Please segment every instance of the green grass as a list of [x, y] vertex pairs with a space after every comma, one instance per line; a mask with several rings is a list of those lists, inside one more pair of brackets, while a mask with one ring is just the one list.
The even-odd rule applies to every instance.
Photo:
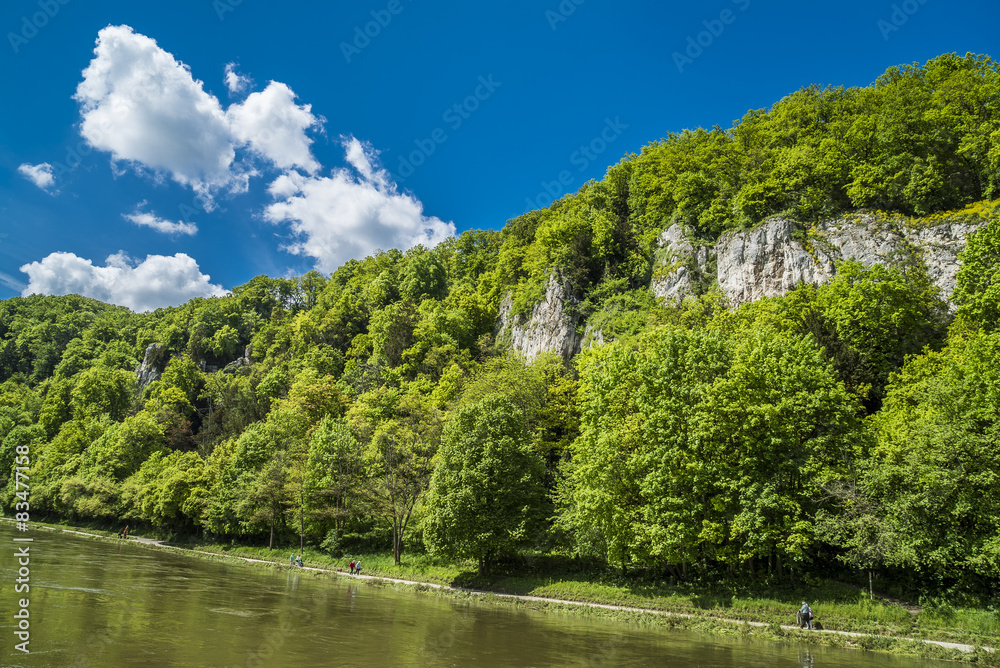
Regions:
[[404, 554], [400, 566], [394, 565], [391, 553], [362, 553], [336, 558], [323, 551], [308, 547], [301, 551], [298, 547], [284, 547], [271, 550], [265, 547], [229, 545], [196, 540], [170, 542], [173, 546], [210, 552], [226, 556], [272, 561], [280, 565], [288, 565], [290, 554], [301, 555], [305, 566], [347, 572], [350, 560], [361, 559], [363, 574], [441, 584], [452, 584], [470, 564], [458, 564], [425, 554]]

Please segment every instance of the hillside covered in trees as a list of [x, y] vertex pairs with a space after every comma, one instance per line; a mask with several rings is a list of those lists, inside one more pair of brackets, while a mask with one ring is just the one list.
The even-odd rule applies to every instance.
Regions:
[[[668, 135], [609, 168], [604, 179], [492, 231], [468, 231], [431, 249], [391, 250], [296, 279], [258, 277], [222, 296], [141, 314], [78, 296], [13, 298], [0, 303], [0, 503], [7, 514], [19, 511], [13, 467], [30, 460], [31, 515], [145, 524], [165, 532], [288, 545], [303, 541], [337, 553], [362, 549], [422, 550], [477, 561], [484, 572], [521, 550], [568, 555], [657, 573], [726, 572], [756, 576], [827, 569], [832, 563], [911, 572], [929, 583], [987, 596], [1000, 573], [1000, 210], [1000, 77], [988, 57], [944, 55], [921, 66], [893, 67], [867, 88], [805, 88], [732, 124]], [[940, 295], [917, 256], [870, 267], [846, 261], [831, 281], [734, 308], [710, 285], [682, 302], [657, 301], [650, 288], [660, 232], [680, 222], [694, 244], [781, 214], [804, 234], [823, 219], [858, 210], [880, 210], [909, 226], [959, 218], [986, 223], [967, 243], [954, 295]], [[510, 294], [515, 312], [526, 313], [541, 299], [551, 274], [568, 283], [579, 311], [602, 331], [604, 344], [586, 348], [569, 364], [553, 354], [528, 362], [497, 332], [498, 307]]]

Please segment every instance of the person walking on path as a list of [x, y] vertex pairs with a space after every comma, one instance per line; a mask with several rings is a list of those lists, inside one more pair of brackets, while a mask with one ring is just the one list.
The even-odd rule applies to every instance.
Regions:
[[801, 616], [800, 628], [805, 625], [809, 630], [813, 630], [813, 625], [812, 621], [813, 615], [811, 608], [806, 602], [803, 602], [799, 612]]
[[350, 573], [352, 575], [354, 574], [355, 566], [355, 562], [356, 561], [352, 560], [349, 565]]
[[290, 565], [295, 565], [295, 555], [293, 552], [290, 556]]
[[355, 573], [359, 575], [361, 573], [360, 560], [356, 560], [354, 567]]

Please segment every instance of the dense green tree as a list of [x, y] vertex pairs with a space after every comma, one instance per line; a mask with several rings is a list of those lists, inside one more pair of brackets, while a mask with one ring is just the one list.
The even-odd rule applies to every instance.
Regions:
[[530, 448], [530, 437], [516, 406], [506, 397], [494, 396], [460, 410], [445, 429], [437, 465], [431, 479], [424, 535], [427, 546], [432, 552], [477, 559], [480, 574], [489, 573], [498, 559], [531, 542], [539, 526], [543, 497], [541, 458]]
[[447, 293], [447, 274], [444, 266], [435, 254], [425, 249], [420, 245], [409, 251], [403, 268], [400, 275], [400, 284], [399, 288], [401, 297], [414, 303], [418, 303], [425, 299], [443, 300]]
[[885, 562], [942, 577], [984, 579], [1000, 577], [1000, 503], [995, 492], [1000, 479], [1000, 335], [977, 333], [952, 339], [945, 350], [913, 358], [891, 382], [884, 409], [870, 420], [876, 442], [861, 478], [861, 491], [873, 506], [873, 515], [884, 519], [877, 539], [887, 544]]
[[372, 466], [373, 483], [372, 490], [376, 509], [390, 521], [392, 526], [394, 563], [399, 564], [404, 545], [404, 538], [416, 505], [427, 491], [433, 469], [432, 463], [441, 438], [441, 419], [437, 411], [425, 398], [411, 394], [403, 397], [395, 407], [393, 417], [376, 426], [370, 442], [368, 456]]
[[[839, 265], [837, 276], [817, 291], [816, 308], [819, 317], [815, 327], [806, 326], [823, 344], [829, 346], [830, 357], [838, 362], [838, 370], [850, 388], [865, 400], [870, 411], [877, 410], [884, 394], [884, 388], [890, 374], [901, 367], [906, 356], [919, 353], [927, 346], [939, 346], [943, 337], [947, 309], [922, 267], [911, 266], [899, 268], [877, 265], [867, 268], [851, 260]], [[844, 353], [848, 351], [852, 354], [845, 359]]]
[[582, 435], [573, 445], [568, 494], [564, 494], [566, 525], [576, 532], [581, 551], [598, 553], [614, 561], [672, 568], [707, 557], [737, 565], [761, 556], [780, 573], [780, 559], [803, 560], [813, 539], [814, 498], [824, 481], [837, 478], [855, 459], [849, 440], [856, 433], [855, 406], [811, 338], [795, 337], [765, 330], [731, 340], [719, 335], [668, 328], [654, 332], [637, 342], [637, 350], [619, 343], [590, 351], [581, 361]]
[[326, 546], [336, 550], [345, 534], [347, 523], [351, 520], [359, 505], [367, 499], [367, 478], [362, 447], [354, 435], [347, 419], [326, 417], [310, 437], [307, 464], [307, 477], [311, 500], [310, 515], [319, 529]]
[[645, 336], [635, 348], [620, 343], [589, 350], [578, 362], [581, 372], [581, 435], [571, 448], [573, 457], [568, 481], [570, 492], [564, 495], [564, 524], [574, 533], [579, 551], [606, 558], [614, 563], [660, 561], [667, 564], [681, 564], [695, 560], [701, 543], [714, 538], [702, 535], [707, 510], [705, 502], [718, 472], [698, 441], [688, 435], [698, 418], [694, 416], [709, 385], [726, 371], [731, 354], [727, 342], [719, 336], [670, 329]]
[[178, 531], [192, 531], [201, 515], [206, 484], [205, 461], [195, 452], [169, 452], [157, 451], [148, 457], [139, 470], [123, 483], [122, 502], [126, 510], [126, 516], [132, 519], [151, 523], [155, 527]]
[[113, 420], [121, 420], [132, 407], [135, 398], [136, 386], [135, 374], [119, 369], [111, 369], [101, 366], [95, 366], [80, 373], [70, 394], [74, 418], [81, 419], [102, 415], [106, 415]]
[[952, 298], [959, 306], [959, 317], [971, 325], [990, 331], [994, 330], [1000, 322], [1000, 215], [994, 214], [992, 220], [969, 238], [966, 246], [959, 256], [961, 263], [956, 279], [956, 286]]

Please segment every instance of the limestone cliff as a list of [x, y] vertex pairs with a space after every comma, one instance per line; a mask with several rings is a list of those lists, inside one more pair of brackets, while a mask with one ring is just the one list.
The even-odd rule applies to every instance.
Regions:
[[[737, 230], [726, 233], [712, 246], [687, 239], [681, 225], [671, 225], [659, 236], [650, 288], [658, 299], [679, 300], [700, 293], [715, 282], [733, 307], [763, 298], [784, 295], [800, 283], [820, 284], [835, 276], [838, 263], [852, 258], [866, 266], [914, 257], [926, 265], [929, 276], [947, 300], [955, 286], [959, 252], [964, 248], [968, 236], [981, 224], [949, 222], [928, 226], [912, 226], [871, 216], [855, 215], [822, 222], [804, 234], [790, 221], [775, 217], [750, 230]], [[513, 349], [533, 360], [546, 350], [560, 354], [567, 362], [585, 345], [598, 345], [605, 340], [602, 332], [581, 321], [573, 306], [579, 301], [556, 274], [549, 277], [544, 299], [536, 304], [529, 318], [513, 315], [510, 294], [500, 305], [497, 333], [501, 339], [508, 337]]]
[[559, 354], [567, 361], [579, 351], [580, 338], [577, 332], [578, 318], [570, 307], [578, 301], [570, 293], [567, 285], [558, 275], [554, 274], [549, 277], [544, 298], [533, 309], [530, 317], [526, 319], [513, 313], [512, 297], [509, 293], [501, 303], [496, 331], [499, 338], [509, 337], [513, 349], [520, 352], [529, 360], [534, 360], [543, 352], [553, 352]]
[[967, 223], [944, 223], [932, 226], [916, 227], [886, 222], [871, 216], [857, 216], [829, 220], [818, 225], [807, 235], [794, 235], [795, 224], [780, 218], [771, 219], [751, 230], [732, 231], [722, 236], [712, 248], [698, 250], [707, 254], [707, 260], [701, 260], [675, 224], [661, 234], [660, 245], [667, 251], [661, 257], [679, 257], [680, 263], [660, 260], [651, 287], [656, 296], [677, 299], [695, 293], [689, 278], [692, 266], [701, 267], [714, 262], [716, 268], [714, 277], [723, 293], [733, 306], [763, 298], [783, 295], [800, 283], [820, 284], [830, 279], [841, 261], [853, 259], [866, 266], [897, 261], [904, 257], [915, 257], [925, 264], [931, 279], [947, 299], [954, 288], [958, 264], [958, 254], [965, 245], [966, 239], [980, 225]]
[[163, 355], [165, 348], [162, 344], [156, 343], [151, 343], [146, 348], [142, 362], [135, 372], [139, 389], [141, 390], [154, 381], [159, 380], [163, 370], [162, 365], [164, 364]]

